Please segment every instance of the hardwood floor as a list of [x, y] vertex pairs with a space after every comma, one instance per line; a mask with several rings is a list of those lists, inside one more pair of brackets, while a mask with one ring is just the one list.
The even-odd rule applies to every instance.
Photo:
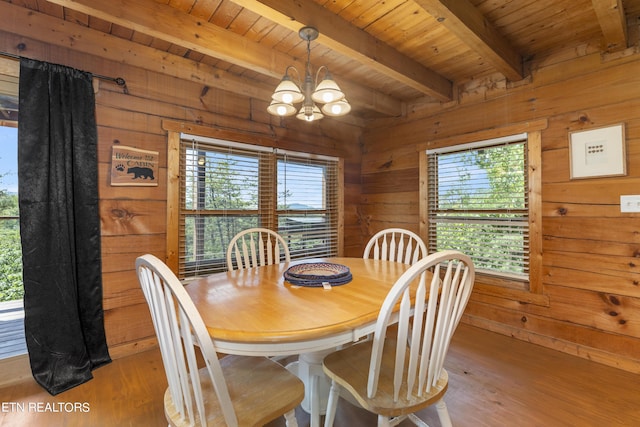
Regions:
[[[455, 427], [478, 426], [496, 427], [509, 426], [525, 427], [598, 426], [640, 426], [640, 376], [567, 355], [535, 345], [468, 326], [462, 325], [456, 333], [446, 363], [450, 376], [449, 390], [445, 398]], [[95, 371], [92, 381], [54, 397], [45, 392], [32, 380], [0, 389], [0, 427], [78, 426], [105, 427], [141, 426], [145, 427], [166, 426], [162, 403], [166, 381], [159, 353], [154, 350], [118, 360]], [[375, 425], [375, 417], [340, 400], [335, 426], [361, 427]], [[433, 427], [440, 426], [434, 410], [430, 408], [421, 412], [422, 418]], [[300, 427], [309, 426], [308, 415], [299, 409], [297, 413]], [[284, 420], [277, 420], [268, 427], [284, 426]], [[413, 425], [406, 421], [401, 426]]]

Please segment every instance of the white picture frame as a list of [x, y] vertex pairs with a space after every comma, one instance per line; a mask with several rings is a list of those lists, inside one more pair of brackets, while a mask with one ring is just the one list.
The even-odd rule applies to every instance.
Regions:
[[622, 176], [626, 174], [625, 133], [624, 123], [611, 126], [595, 128], [587, 130], [570, 132], [569, 137], [570, 163], [570, 179], [580, 179], [596, 177]]

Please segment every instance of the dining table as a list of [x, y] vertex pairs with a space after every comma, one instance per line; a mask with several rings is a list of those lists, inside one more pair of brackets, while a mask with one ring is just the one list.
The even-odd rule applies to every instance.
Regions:
[[[201, 315], [218, 353], [254, 356], [283, 356], [298, 355], [298, 360], [287, 367], [305, 382], [305, 397], [301, 405], [310, 415], [310, 427], [319, 427], [320, 415], [324, 413], [330, 384], [322, 369], [322, 361], [326, 355], [345, 345], [359, 341], [373, 333], [380, 308], [388, 292], [397, 280], [410, 266], [405, 264], [389, 261], [347, 257], [329, 257], [309, 259], [298, 259], [282, 263], [217, 273], [190, 281], [184, 286]], [[317, 266], [337, 272], [344, 278], [348, 271], [349, 279], [330, 283], [298, 281], [289, 273], [295, 271], [312, 271]]]

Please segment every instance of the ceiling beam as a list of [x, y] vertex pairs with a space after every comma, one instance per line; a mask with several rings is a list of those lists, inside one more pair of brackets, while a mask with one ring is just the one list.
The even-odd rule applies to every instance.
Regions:
[[[1, 30], [37, 41], [73, 50], [130, 66], [191, 81], [244, 96], [256, 98], [268, 98], [274, 90], [270, 86], [253, 81], [204, 64], [193, 63], [193, 61], [113, 36], [96, 31], [89, 28], [4, 2], [0, 2], [0, 16], [7, 18]], [[14, 52], [20, 56], [30, 57], [28, 52]]]
[[[182, 12], [167, 5], [150, 0], [111, 0], [106, 2], [101, 0], [48, 0], [48, 1], [68, 8], [157, 38], [211, 57], [217, 58], [253, 71], [279, 79], [287, 65], [293, 64], [300, 69], [304, 69], [305, 63], [273, 49], [268, 49], [239, 35], [191, 15]], [[353, 82], [343, 82], [342, 86], [349, 95], [350, 102], [355, 106], [366, 106], [386, 115], [398, 116], [402, 115], [402, 102], [383, 94], [373, 91]]]
[[614, 51], [626, 49], [628, 46], [628, 34], [625, 16], [624, 8], [621, 0], [592, 0], [592, 4], [604, 36], [605, 49], [608, 51]]
[[445, 27], [455, 35], [473, 51], [493, 64], [496, 69], [511, 81], [519, 81], [524, 77], [523, 70], [523, 60], [520, 54], [512, 47], [468, 0], [416, 0], [414, 1]]
[[339, 53], [355, 60], [424, 94], [445, 102], [452, 100], [452, 82], [440, 75], [378, 40], [369, 34], [339, 17], [317, 3], [306, 0], [283, 1], [279, 0], [231, 0], [235, 3], [297, 33], [302, 26], [312, 26], [319, 30], [320, 34], [317, 42]]

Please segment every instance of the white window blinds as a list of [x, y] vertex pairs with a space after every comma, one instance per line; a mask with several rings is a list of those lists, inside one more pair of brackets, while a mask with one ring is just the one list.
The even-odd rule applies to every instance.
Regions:
[[337, 159], [290, 152], [279, 152], [275, 149], [182, 134], [181, 143], [181, 179], [179, 229], [179, 277], [186, 278], [226, 270], [226, 249], [231, 238], [240, 231], [254, 227], [264, 227], [279, 232], [288, 244], [293, 258], [337, 255]]
[[524, 281], [528, 280], [529, 264], [529, 249], [528, 188], [526, 133], [506, 138], [427, 151], [428, 165], [428, 242], [430, 252], [448, 249], [459, 250], [471, 256], [479, 272]]

